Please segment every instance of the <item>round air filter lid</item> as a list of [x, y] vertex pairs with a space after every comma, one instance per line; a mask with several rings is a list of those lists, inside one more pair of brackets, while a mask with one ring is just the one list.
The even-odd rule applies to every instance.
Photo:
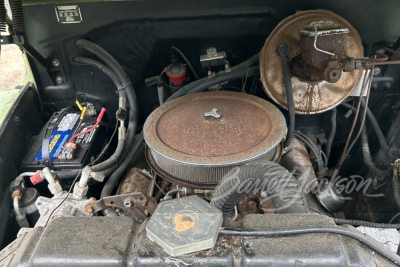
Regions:
[[147, 119], [144, 126], [144, 137], [146, 142], [151, 149], [161, 155], [174, 161], [192, 165], [216, 166], [217, 165], [226, 166], [248, 161], [262, 156], [278, 145], [286, 133], [286, 123], [283, 114], [272, 104], [260, 98], [248, 94], [232, 92], [203, 92], [182, 97], [166, 103], [154, 111]]

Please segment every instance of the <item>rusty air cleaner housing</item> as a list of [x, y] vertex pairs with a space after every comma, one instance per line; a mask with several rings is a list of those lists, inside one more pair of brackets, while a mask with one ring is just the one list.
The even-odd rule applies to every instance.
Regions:
[[149, 162], [156, 171], [165, 178], [183, 185], [192, 187], [211, 188], [216, 185], [228, 171], [235, 167], [250, 161], [261, 158], [267, 160], [273, 160], [281, 155], [279, 146], [286, 133], [286, 123], [283, 114], [272, 104], [260, 98], [242, 93], [230, 92], [205, 92], [182, 97], [166, 103], [154, 111], [148, 118], [144, 126], [144, 138], [151, 151], [148, 156]]
[[[292, 75], [291, 79], [296, 114], [310, 114], [321, 113], [337, 106], [349, 96], [355, 87], [361, 76], [362, 70], [343, 72], [339, 68], [345, 68], [338, 63], [343, 62], [345, 58], [362, 58], [364, 54], [360, 36], [355, 28], [346, 20], [333, 12], [325, 10], [311, 10], [299, 12], [281, 21], [268, 37], [260, 55], [260, 74], [264, 89], [268, 96], [280, 106], [287, 109], [287, 100], [283, 75], [281, 59], [278, 53], [278, 46], [284, 43], [290, 47], [289, 61], [291, 65]], [[333, 28], [329, 31], [323, 27]]]

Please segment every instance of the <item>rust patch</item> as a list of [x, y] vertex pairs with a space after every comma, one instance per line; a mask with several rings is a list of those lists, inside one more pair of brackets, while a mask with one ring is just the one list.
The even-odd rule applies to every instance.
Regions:
[[[154, 111], [148, 118], [144, 126], [144, 137], [151, 154], [146, 150], [146, 156], [150, 166], [161, 176], [174, 183], [190, 187], [204, 189], [212, 189], [233, 167], [258, 159], [279, 161], [282, 149], [280, 144], [286, 132], [286, 121], [281, 111], [272, 104], [260, 98], [246, 94], [234, 92], [204, 92], [182, 97], [166, 103]], [[217, 110], [216, 116], [205, 116], [215, 109]]]
[[118, 195], [123, 194], [128, 194], [138, 192], [142, 192], [146, 195], [152, 196], [153, 191], [154, 180], [151, 180], [140, 173], [140, 170], [136, 169], [137, 168], [132, 168], [131, 170], [130, 168], [120, 184], [118, 189], [117, 192]]
[[[272, 202], [270, 198], [266, 193], [265, 191], [261, 191], [260, 187], [259, 189], [253, 191], [247, 194], [239, 201], [237, 205], [239, 214], [243, 216], [243, 215], [250, 214], [274, 214], [274, 208]], [[261, 193], [264, 195], [266, 196], [261, 196]]]
[[184, 215], [180, 214], [176, 215], [174, 220], [175, 224], [175, 229], [178, 231], [184, 231], [188, 230], [192, 228], [196, 225], [195, 222], [191, 221], [189, 218], [185, 218]]
[[[356, 29], [346, 20], [340, 16], [330, 11], [324, 10], [311, 10], [307, 11], [298, 12], [294, 15], [288, 17], [279, 23], [267, 39], [260, 55], [260, 70], [261, 80], [265, 91], [271, 99], [283, 108], [287, 109], [287, 103], [282, 68], [281, 58], [277, 52], [277, 48], [280, 44], [284, 43], [288, 44], [291, 50], [289, 57], [290, 61], [300, 56], [300, 31], [314, 21], [331, 21], [350, 31], [347, 35], [347, 50], [348, 56], [356, 58], [362, 58], [364, 54], [361, 39]], [[361, 76], [362, 70], [348, 72], [343, 72], [339, 80], [335, 83], [330, 83], [321, 80], [312, 82], [296, 77], [292, 77], [292, 83], [296, 114], [310, 114], [321, 113], [331, 109], [338, 105], [348, 97], [355, 87]], [[314, 85], [314, 97], [310, 97], [307, 92], [310, 85]]]
[[[284, 137], [286, 130], [286, 122], [282, 113], [272, 104], [260, 98], [246, 94], [233, 92], [204, 92], [182, 97], [169, 102], [154, 111], [148, 118], [144, 127], [144, 137], [148, 146], [159, 154], [178, 162], [194, 165], [221, 166], [248, 161], [251, 159], [263, 156], [276, 147]], [[206, 117], [205, 114], [216, 108], [221, 117]]]

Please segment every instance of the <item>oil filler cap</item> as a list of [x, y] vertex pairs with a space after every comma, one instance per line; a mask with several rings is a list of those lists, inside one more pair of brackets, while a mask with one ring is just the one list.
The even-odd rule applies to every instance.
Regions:
[[196, 196], [191, 196], [165, 201], [160, 203], [146, 226], [146, 234], [149, 239], [158, 244], [171, 256], [177, 256], [212, 248], [215, 245], [223, 219], [221, 211], [214, 207], [204, 200]]

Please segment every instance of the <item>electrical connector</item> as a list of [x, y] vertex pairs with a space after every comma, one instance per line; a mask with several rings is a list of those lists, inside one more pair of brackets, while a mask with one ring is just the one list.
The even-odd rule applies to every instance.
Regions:
[[77, 145], [76, 143], [68, 142], [68, 144], [67, 142], [63, 148], [62, 152], [59, 154], [58, 158], [64, 160], [70, 160], [74, 159], [75, 151], [77, 147]]

